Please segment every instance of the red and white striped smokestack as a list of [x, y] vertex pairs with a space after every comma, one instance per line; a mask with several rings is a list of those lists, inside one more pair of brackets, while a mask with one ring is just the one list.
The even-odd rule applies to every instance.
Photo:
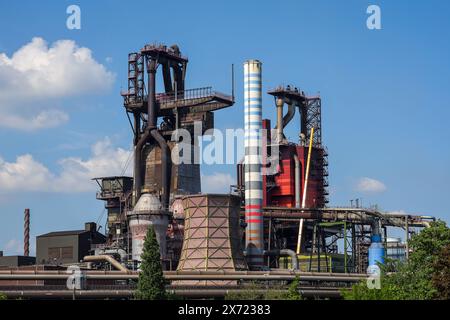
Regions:
[[30, 209], [26, 208], [24, 212], [24, 256], [29, 256], [29, 250], [30, 246], [29, 242], [30, 236]]

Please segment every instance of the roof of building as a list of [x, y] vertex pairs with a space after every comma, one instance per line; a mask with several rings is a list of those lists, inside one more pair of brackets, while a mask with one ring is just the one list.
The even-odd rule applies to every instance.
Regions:
[[85, 230], [70, 230], [68, 231], [58, 231], [52, 232], [37, 236], [38, 237], [44, 237], [61, 236], [65, 236], [78, 235], [91, 231]]
[[127, 179], [132, 180], [133, 178], [129, 176], [109, 176], [105, 177], [98, 177], [90, 179], [92, 180], [110, 180], [123, 179]]

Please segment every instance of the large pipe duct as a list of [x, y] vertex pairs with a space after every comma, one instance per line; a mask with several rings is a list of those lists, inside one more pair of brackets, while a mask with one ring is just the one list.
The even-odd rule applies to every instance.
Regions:
[[[284, 116], [282, 119], [282, 128], [284, 132], [284, 128], [288, 125], [295, 115], [296, 106], [292, 103], [290, 104], [288, 104], [288, 112]], [[276, 131], [278, 128], [278, 120], [277, 118], [277, 123], [275, 127]], [[283, 99], [278, 99], [281, 100], [280, 103], [282, 103], [282, 100]], [[278, 101], [277, 103], [277, 108], [278, 106]], [[279, 110], [282, 111], [282, 110], [283, 109]], [[278, 109], [277, 110], [278, 112]]]
[[257, 269], [263, 267], [263, 226], [262, 203], [263, 199], [262, 182], [262, 168], [261, 164], [262, 146], [262, 91], [261, 86], [262, 78], [261, 74], [262, 68], [262, 64], [257, 60], [249, 60], [244, 63], [244, 97], [245, 153], [244, 167], [245, 175], [245, 216], [247, 225], [246, 230], [246, 251], [247, 261], [250, 268]]
[[128, 256], [127, 252], [123, 249], [117, 248], [113, 248], [115, 249], [97, 249], [96, 248], [94, 256], [105, 255], [113, 255], [117, 256], [117, 254], [120, 258], [120, 261], [118, 262], [125, 262], [128, 260]]
[[284, 117], [283, 118], [283, 128], [285, 128], [293, 118], [295, 115], [295, 109], [296, 109], [294, 104], [292, 103], [288, 105], [288, 111]]
[[273, 249], [275, 250], [264, 251], [265, 255], [272, 256], [289, 256], [291, 259], [292, 265], [292, 269], [295, 270], [299, 270], [299, 264], [297, 255], [295, 252], [295, 251], [288, 249], [284, 249], [278, 250], [280, 249]]
[[83, 261], [88, 262], [93, 262], [104, 261], [109, 263], [118, 270], [125, 273], [129, 273], [131, 271], [128, 269], [111, 256], [109, 255], [97, 255], [95, 256], [85, 256], [83, 259]]
[[[156, 128], [156, 117], [157, 119], [156, 110], [156, 74], [157, 64], [155, 60], [148, 58], [147, 64], [148, 80], [147, 116], [147, 126], [144, 133], [138, 140], [135, 147], [134, 162], [134, 174], [135, 196], [134, 203], [137, 203], [141, 195], [142, 182], [143, 178], [142, 169], [142, 150], [145, 145], [149, 140], [151, 135], [150, 131]], [[135, 128], [138, 137], [140, 128]]]
[[134, 202], [136, 203], [139, 199], [141, 195], [142, 183], [143, 178], [142, 169], [142, 149], [149, 139], [150, 135], [150, 131], [146, 130], [145, 132], [140, 138], [135, 147], [134, 164], [134, 177], [135, 193], [135, 197]]
[[162, 190], [161, 195], [161, 202], [163, 206], [163, 211], [167, 211], [169, 207], [170, 192], [171, 170], [172, 163], [171, 160], [171, 155], [170, 150], [167, 143], [158, 130], [155, 129], [150, 132], [152, 136], [158, 144], [161, 149], [162, 174], [161, 185]]
[[30, 242], [29, 244], [30, 237], [30, 209], [25, 209], [24, 214], [24, 256], [28, 257], [29, 255]]
[[276, 126], [277, 134], [277, 140], [276, 142], [280, 144], [283, 140], [283, 108], [284, 102], [282, 98], [278, 97], [276, 100], [277, 114], [277, 122]]
[[295, 167], [295, 175], [294, 179], [295, 187], [295, 206], [296, 208], [300, 208], [301, 203], [300, 186], [301, 182], [300, 181], [300, 162], [297, 155], [295, 153], [293, 156]]
[[148, 120], [147, 127], [150, 129], [154, 129], [156, 126], [156, 117], [157, 119], [156, 112], [156, 71], [157, 65], [155, 60], [149, 58], [147, 69], [148, 73]]

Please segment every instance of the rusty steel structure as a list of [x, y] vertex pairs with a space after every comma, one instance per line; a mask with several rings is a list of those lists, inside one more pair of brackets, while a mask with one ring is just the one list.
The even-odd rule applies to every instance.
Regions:
[[[130, 121], [134, 135], [135, 156], [134, 163], [134, 204], [138, 200], [142, 191], [149, 192], [160, 192], [164, 209], [168, 211], [170, 195], [200, 193], [200, 177], [199, 164], [187, 164], [171, 165], [170, 152], [175, 144], [168, 141], [175, 130], [182, 128], [192, 133], [195, 121], [202, 124], [202, 133], [214, 126], [214, 111], [228, 107], [234, 104], [234, 97], [215, 91], [210, 87], [186, 89], [185, 81], [188, 59], [182, 55], [177, 45], [168, 46], [152, 44], [144, 46], [139, 52], [130, 53], [128, 61], [128, 90], [122, 93], [124, 100], [124, 106], [128, 116], [132, 115], [134, 122]], [[161, 66], [164, 88], [164, 92], [156, 94], [156, 73]], [[191, 142], [193, 153], [198, 149], [193, 138]], [[145, 70], [147, 70], [148, 80], [145, 84]], [[163, 120], [157, 127], [158, 119]], [[160, 148], [155, 148], [155, 144]]]
[[[195, 125], [201, 124], [201, 135], [214, 126], [214, 111], [234, 105], [234, 97], [214, 91], [209, 87], [205, 88], [186, 89], [185, 81], [188, 59], [182, 55], [177, 45], [169, 47], [163, 45], [147, 44], [140, 51], [129, 54], [128, 65], [128, 90], [122, 94], [127, 115], [132, 114], [134, 121], [132, 125], [134, 136], [134, 174], [133, 205], [135, 209], [127, 215], [132, 230], [132, 245], [142, 247], [142, 240], [134, 241], [133, 239], [144, 239], [147, 228], [158, 221], [157, 238], [162, 249], [161, 255], [166, 259], [166, 238], [163, 224], [168, 224], [169, 215], [171, 215], [171, 201], [178, 195], [200, 193], [200, 165], [194, 161], [198, 149]], [[173, 133], [180, 129], [185, 129], [195, 138], [182, 142], [191, 146], [191, 161], [172, 163], [172, 155], [177, 142], [172, 140]], [[164, 92], [156, 93], [157, 70], [161, 68]], [[153, 204], [143, 206], [141, 196], [144, 192]], [[133, 251], [133, 260], [139, 260], [141, 251]], [[149, 212], [136, 211], [138, 206], [151, 208]], [[178, 259], [176, 255], [170, 259], [170, 265]], [[147, 73], [147, 83], [145, 83], [145, 69]], [[176, 244], [172, 251], [177, 253]], [[171, 224], [173, 229], [178, 226]]]

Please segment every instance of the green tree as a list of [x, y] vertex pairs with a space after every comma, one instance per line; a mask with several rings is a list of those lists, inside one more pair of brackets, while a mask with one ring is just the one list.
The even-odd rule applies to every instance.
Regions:
[[151, 226], [148, 230], [144, 243], [143, 253], [141, 257], [142, 261], [140, 268], [141, 269], [138, 282], [137, 289], [135, 293], [135, 298], [142, 300], [158, 300], [167, 299], [167, 295], [165, 289], [166, 281], [164, 277], [160, 257], [160, 250], [157, 242], [155, 232]]
[[7, 296], [0, 292], [0, 300], [7, 300]]
[[435, 261], [434, 266], [435, 271], [433, 275], [432, 280], [433, 284], [437, 291], [437, 299], [450, 300], [450, 245], [443, 248], [437, 260]]
[[442, 266], [449, 263], [448, 258], [440, 263], [443, 249], [450, 245], [450, 230], [443, 221], [432, 222], [430, 227], [423, 230], [409, 241], [409, 245], [412, 250], [408, 261], [403, 263], [391, 261], [381, 267], [381, 289], [369, 289], [364, 281], [353, 286], [351, 290], [343, 290], [342, 295], [345, 299], [360, 300], [428, 300], [440, 297], [440, 289], [445, 292], [445, 288], [440, 288], [433, 279], [437, 279], [441, 276], [445, 276], [445, 272], [442, 274]]

